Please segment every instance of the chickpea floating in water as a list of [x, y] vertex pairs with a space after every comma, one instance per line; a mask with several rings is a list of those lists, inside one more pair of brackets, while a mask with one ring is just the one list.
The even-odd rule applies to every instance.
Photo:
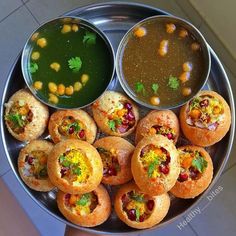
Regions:
[[65, 93], [65, 88], [64, 84], [59, 84], [57, 88], [57, 94], [61, 96], [63, 96]]
[[32, 53], [31, 58], [33, 60], [38, 60], [40, 56], [40, 53], [36, 51]]
[[144, 27], [140, 27], [138, 28], [134, 31], [134, 35], [139, 38], [140, 38], [146, 35], [146, 29]]
[[80, 29], [79, 28], [77, 24], [73, 24], [72, 27], [72, 31], [76, 32]]
[[183, 72], [180, 76], [179, 78], [182, 83], [184, 83], [190, 79], [190, 72]]
[[167, 54], [168, 50], [168, 45], [169, 41], [167, 40], [162, 40], [160, 43], [160, 48], [158, 50], [158, 54], [159, 52], [160, 56], [165, 56]]
[[56, 71], [57, 73], [60, 69], [60, 64], [56, 62], [54, 62], [50, 64], [50, 68]]
[[195, 42], [191, 44], [191, 49], [194, 51], [196, 51], [200, 49], [200, 45], [197, 43]]
[[79, 82], [75, 82], [74, 87], [74, 91], [77, 92], [81, 90], [82, 86], [83, 85]]
[[47, 46], [47, 42], [45, 38], [41, 38], [37, 40], [37, 45], [41, 47], [42, 48], [46, 47]]
[[64, 24], [61, 30], [61, 33], [65, 34], [71, 32], [71, 25], [67, 24]]
[[182, 38], [184, 38], [188, 36], [188, 31], [185, 29], [181, 29], [179, 33], [179, 36]]
[[37, 32], [33, 34], [31, 38], [32, 41], [35, 41], [37, 38], [39, 34], [38, 32]]
[[160, 98], [156, 96], [152, 96], [150, 99], [150, 103], [155, 106], [159, 105], [160, 103]]
[[68, 86], [70, 87], [66, 87], [65, 90], [65, 94], [69, 96], [73, 95], [74, 91], [74, 90], [73, 86]]
[[55, 93], [57, 92], [57, 85], [55, 83], [51, 82], [49, 82], [48, 85], [49, 91], [54, 94]]
[[54, 104], [57, 104], [59, 101], [58, 97], [54, 94], [50, 93], [49, 92], [49, 97], [48, 101]]
[[171, 34], [172, 33], [176, 30], [176, 26], [172, 23], [168, 23], [170, 24], [166, 24], [166, 32]]
[[183, 87], [185, 88], [182, 88], [182, 95], [185, 96], [189, 96], [192, 92], [191, 88], [187, 87]]
[[188, 62], [185, 62], [182, 67], [183, 67], [183, 71], [186, 72], [188, 72], [192, 71], [192, 66], [193, 68], [192, 63]]
[[35, 81], [33, 85], [33, 87], [37, 90], [41, 90], [43, 86], [43, 83], [40, 81]]
[[87, 74], [83, 74], [81, 77], [81, 81], [84, 86], [86, 86], [84, 85], [88, 82], [89, 78], [89, 75]]

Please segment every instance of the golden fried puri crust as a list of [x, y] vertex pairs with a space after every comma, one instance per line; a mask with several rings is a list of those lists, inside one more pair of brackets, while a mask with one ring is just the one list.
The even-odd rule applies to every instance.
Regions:
[[[49, 156], [48, 161], [48, 174], [50, 179], [52, 183], [62, 191], [67, 193], [76, 194], [81, 194], [89, 192], [94, 190], [100, 183], [102, 178], [103, 172], [103, 167], [101, 158], [99, 154], [95, 148], [90, 144], [84, 141], [73, 139], [68, 139], [56, 144], [52, 150]], [[92, 170], [91, 174], [86, 182], [78, 184], [79, 185], [74, 185], [70, 183], [65, 179], [61, 177], [59, 159], [60, 155], [66, 152], [70, 148], [82, 150], [85, 154], [91, 166]]]
[[49, 191], [54, 188], [54, 186], [51, 182], [49, 178], [43, 179], [37, 179], [34, 177], [29, 177], [24, 174], [24, 170], [25, 160], [26, 156], [29, 154], [33, 151], [41, 151], [45, 152], [45, 154], [49, 155], [53, 147], [53, 144], [47, 141], [41, 140], [33, 140], [23, 148], [21, 150], [19, 154], [18, 161], [18, 167], [19, 173], [22, 179], [25, 183], [27, 185], [32, 189], [37, 190], [35, 191], [40, 191], [44, 192]]
[[96, 208], [88, 215], [84, 216], [78, 215], [69, 210], [65, 205], [65, 200], [64, 200], [66, 193], [59, 191], [57, 195], [57, 201], [58, 207], [61, 212], [65, 217], [68, 220], [75, 224], [85, 227], [93, 227], [101, 224], [107, 220], [111, 212], [111, 201], [108, 193], [106, 189], [101, 185], [99, 185], [94, 191], [97, 196], [98, 200], [98, 204]]
[[[94, 118], [99, 128], [105, 133], [109, 135], [124, 137], [127, 136], [133, 132], [137, 124], [139, 117], [138, 107], [129, 99], [124, 95], [118, 92], [112, 91], [107, 91], [93, 104], [92, 109]], [[130, 129], [126, 132], [121, 134], [121, 133], [116, 132], [112, 131], [108, 125], [108, 117], [109, 113], [115, 109], [116, 105], [116, 104], [121, 101], [127, 101], [132, 104], [134, 116], [135, 116], [135, 125]]]
[[134, 149], [134, 146], [126, 140], [122, 138], [112, 136], [114, 137], [108, 137], [102, 138], [96, 141], [94, 144], [95, 147], [101, 147], [109, 151], [109, 150], [113, 149], [116, 154], [120, 167], [120, 171], [118, 171], [116, 176], [111, 176], [103, 177], [102, 181], [104, 184], [115, 185], [123, 184], [127, 182], [132, 179], [131, 166], [131, 157], [133, 153]]
[[[136, 147], [133, 155], [131, 161], [131, 168], [134, 180], [138, 187], [144, 192], [152, 196], [156, 195], [160, 195], [164, 193], [169, 191], [174, 185], [179, 175], [180, 171], [179, 156], [176, 148], [172, 142], [165, 137], [161, 135], [156, 135], [150, 136], [145, 137], [140, 141]], [[166, 149], [170, 154], [171, 159], [170, 162], [170, 170], [168, 174], [162, 179], [157, 177], [155, 181], [151, 181], [143, 167], [139, 157], [142, 149], [148, 144], [153, 144]]]
[[174, 143], [176, 143], [178, 139], [179, 135], [179, 122], [177, 117], [175, 114], [175, 113], [170, 110], [156, 111], [152, 111], [149, 113], [142, 119], [139, 122], [136, 129], [135, 143], [137, 144], [143, 137], [150, 135], [149, 132], [150, 128], [153, 126], [157, 125], [161, 126], [165, 126], [174, 130], [176, 135], [175, 140], [174, 138]]
[[29, 107], [33, 114], [33, 118], [31, 122], [30, 123], [26, 125], [24, 132], [19, 134], [15, 133], [7, 123], [6, 121], [6, 125], [8, 130], [14, 138], [15, 138], [20, 141], [30, 141], [36, 139], [41, 135], [42, 135], [45, 130], [46, 129], [49, 115], [48, 107], [43, 104], [36, 99], [29, 91], [28, 89], [22, 89], [13, 94], [9, 100], [5, 105], [6, 109], [5, 111], [5, 115], [8, 115], [12, 106], [14, 102], [21, 100], [25, 102], [29, 105]]
[[77, 120], [80, 120], [85, 126], [85, 132], [86, 140], [87, 142], [92, 144], [94, 141], [96, 137], [97, 128], [95, 123], [93, 119], [90, 117], [88, 113], [82, 110], [60, 110], [53, 113], [50, 118], [48, 127], [49, 131], [49, 133], [54, 143], [57, 143], [65, 139], [68, 139], [68, 137], [62, 136], [59, 132], [58, 128], [60, 125], [63, 119], [70, 116]]
[[213, 177], [213, 165], [212, 160], [209, 154], [208, 154], [204, 148], [199, 147], [195, 146], [187, 145], [188, 146], [183, 146], [178, 149], [180, 150], [189, 149], [191, 150], [200, 152], [201, 154], [207, 162], [208, 164], [205, 170], [200, 179], [196, 180], [187, 180], [183, 182], [179, 182], [178, 179], [175, 185], [171, 190], [170, 192], [177, 197], [182, 198], [188, 199], [189, 198], [194, 198], [206, 190], [209, 185], [210, 184]]
[[223, 105], [224, 113], [224, 117], [222, 121], [221, 120], [216, 130], [210, 130], [193, 126], [188, 125], [186, 121], [187, 119], [187, 112], [189, 105], [189, 103], [185, 104], [181, 109], [180, 114], [180, 122], [182, 130], [184, 134], [193, 144], [204, 147], [210, 146], [218, 142], [225, 136], [229, 129], [231, 124], [231, 114], [229, 106], [222, 96], [221, 96], [217, 93], [213, 91], [202, 91], [196, 96], [208, 95], [217, 98]]
[[147, 219], [142, 222], [131, 221], [128, 217], [122, 206], [122, 196], [127, 193], [133, 190], [139, 193], [144, 193], [132, 182], [121, 186], [121, 187], [116, 194], [115, 199], [114, 205], [115, 211], [118, 217], [126, 224], [131, 227], [138, 229], [143, 229], [152, 227], [160, 222], [161, 222], [168, 212], [170, 205], [170, 199], [168, 194], [166, 193], [162, 194], [162, 195], [150, 197], [154, 200], [154, 206], [153, 210], [151, 214]]

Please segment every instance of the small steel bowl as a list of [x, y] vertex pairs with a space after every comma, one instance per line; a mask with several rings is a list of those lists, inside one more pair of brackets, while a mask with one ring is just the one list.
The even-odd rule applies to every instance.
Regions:
[[[21, 66], [23, 77], [27, 86], [35, 97], [45, 104], [53, 108], [60, 109], [67, 109], [82, 108], [87, 106], [91, 104], [100, 97], [103, 93], [109, 86], [114, 76], [115, 70], [115, 56], [113, 48], [109, 40], [105, 34], [94, 25], [88, 21], [78, 17], [73, 17], [61, 17], [50, 20], [38, 27], [30, 36], [26, 42], [22, 52], [21, 61]], [[92, 99], [88, 99], [86, 103], [76, 106], [61, 104], [60, 103], [56, 104], [50, 103], [46, 97], [36, 90], [33, 86], [33, 82], [31, 74], [29, 70], [29, 66], [31, 51], [32, 53], [31, 39], [34, 34], [42, 29], [47, 30], [48, 27], [53, 24], [58, 24], [56, 23], [72, 24], [76, 24], [84, 26], [93, 32], [99, 35], [104, 42], [106, 46], [109, 57], [111, 68], [107, 68], [111, 71], [110, 72], [109, 76], [107, 76], [105, 83], [104, 89], [98, 93], [99, 95], [90, 97]], [[102, 77], [101, 80], [105, 80]], [[47, 73], [44, 74], [47, 76]], [[95, 82], [99, 82], [99, 80]]]
[[[193, 25], [187, 21], [177, 17], [173, 16], [160, 16], [158, 15], [156, 16], [149, 17], [141, 21], [136, 24], [125, 34], [120, 43], [117, 51], [116, 58], [116, 70], [117, 76], [122, 87], [127, 94], [135, 101], [141, 105], [151, 109], [173, 109], [179, 107], [183, 105], [193, 98], [204, 86], [208, 79], [211, 68], [211, 60], [209, 47], [205, 39], [198, 29]], [[169, 105], [163, 106], [161, 104], [157, 106], [152, 105], [142, 100], [137, 96], [133, 90], [128, 84], [124, 76], [122, 69], [122, 63], [124, 51], [131, 35], [134, 29], [139, 27], [146, 23], [154, 21], [158, 23], [159, 19], [160, 21], [164, 20], [181, 26], [190, 32], [196, 40], [200, 45], [202, 50], [205, 65], [205, 69], [203, 74], [199, 77], [199, 81], [198, 86], [192, 89], [192, 94], [185, 99], [178, 103], [177, 104], [173, 102], [173, 105]]]

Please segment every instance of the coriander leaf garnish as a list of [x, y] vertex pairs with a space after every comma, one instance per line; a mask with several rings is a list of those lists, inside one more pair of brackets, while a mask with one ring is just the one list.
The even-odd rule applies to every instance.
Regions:
[[149, 178], [153, 176], [152, 175], [156, 167], [159, 163], [159, 159], [155, 159], [154, 161], [149, 164], [148, 169], [148, 176]]
[[65, 160], [65, 156], [63, 155], [62, 154], [59, 158], [59, 162], [61, 163]]
[[77, 168], [73, 170], [73, 173], [79, 176], [80, 174], [81, 176], [81, 169], [82, 168], [78, 167]]
[[109, 120], [108, 123], [109, 128], [113, 131], [115, 132], [116, 128], [116, 124], [115, 120]]
[[136, 221], [139, 221], [140, 216], [140, 212], [139, 208], [137, 208], [135, 209], [136, 217]]
[[144, 196], [136, 193], [134, 193], [129, 197], [132, 199], [138, 202], [144, 202]]
[[180, 82], [178, 78], [176, 77], [170, 76], [168, 81], [168, 85], [171, 89], [176, 90], [179, 88], [180, 84]]
[[159, 85], [157, 83], [153, 83], [155, 84], [152, 84], [152, 89], [155, 94], [156, 94], [159, 88]]
[[135, 91], [138, 93], [143, 93], [141, 94], [145, 95], [145, 88], [143, 84], [144, 83], [138, 82], [136, 82], [135, 85]]
[[72, 58], [68, 60], [68, 65], [70, 69], [72, 69], [73, 72], [77, 72], [81, 69], [82, 65], [82, 61], [81, 61], [80, 57], [72, 57]]
[[29, 66], [29, 70], [31, 74], [36, 72], [38, 69], [39, 68], [37, 63], [33, 62], [31, 62]]
[[197, 169], [200, 173], [204, 173], [202, 172], [204, 171], [208, 164], [206, 160], [201, 156], [199, 152], [197, 152], [197, 156], [192, 160], [192, 166]]
[[24, 121], [22, 120], [22, 116], [19, 114], [10, 114], [6, 115], [6, 120], [8, 120], [14, 123], [14, 125], [18, 126], [19, 127], [23, 127], [24, 125]]
[[80, 131], [81, 127], [80, 126], [77, 122], [74, 122], [68, 125], [68, 131], [72, 126], [76, 132]]
[[78, 205], [84, 206], [89, 202], [90, 198], [90, 194], [88, 193], [84, 194], [81, 196], [81, 198], [75, 203]]
[[66, 160], [65, 159], [62, 163], [63, 166], [66, 167], [70, 167], [71, 163], [70, 161]]
[[92, 45], [96, 44], [96, 34], [92, 32], [86, 31], [85, 35], [83, 39], [83, 43], [87, 45]]
[[199, 102], [200, 102], [199, 98], [194, 98], [190, 103], [190, 110], [192, 110], [194, 108], [198, 108], [199, 106]]

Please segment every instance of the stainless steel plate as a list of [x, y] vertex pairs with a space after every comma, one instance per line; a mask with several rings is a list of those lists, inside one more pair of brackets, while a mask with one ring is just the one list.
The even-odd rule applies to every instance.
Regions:
[[[87, 231], [99, 233], [129, 233], [137, 231], [127, 226], [118, 219], [114, 213], [110, 217], [104, 224], [90, 229], [83, 228], [72, 224], [66, 220], [58, 210], [55, 200], [55, 190], [48, 193], [42, 193], [31, 190], [21, 181], [17, 168], [17, 159], [19, 151], [25, 144], [14, 139], [8, 132], [4, 124], [4, 104], [14, 92], [25, 86], [20, 65], [20, 57], [18, 57], [9, 74], [5, 89], [1, 103], [1, 130], [2, 138], [8, 160], [14, 173], [24, 189], [35, 201], [39, 206], [52, 215], [63, 222], [70, 225]], [[136, 23], [144, 18], [156, 15], [165, 15], [167, 13], [158, 9], [138, 4], [132, 4], [131, 3], [108, 3], [88, 6], [71, 11], [66, 15], [78, 16], [89, 20], [102, 30], [109, 38], [115, 50], [126, 31]], [[211, 56], [212, 66], [210, 76], [205, 89], [215, 90], [223, 96], [230, 105], [232, 114], [232, 123], [230, 131], [222, 141], [212, 147], [208, 151], [212, 154], [214, 165], [214, 178], [208, 190], [209, 191], [219, 177], [226, 163], [230, 153], [234, 136], [235, 121], [234, 102], [233, 96], [227, 76], [216, 54], [211, 49]], [[172, 197], [171, 206], [167, 216], [160, 224], [154, 227], [157, 229], [163, 226], [167, 225], [189, 209], [198, 203], [203, 196], [207, 192], [195, 199], [183, 200]], [[116, 77], [110, 85], [110, 89], [122, 91]], [[148, 111], [140, 107], [142, 116]], [[48, 134], [46, 132], [42, 138], [46, 138]], [[181, 137], [180, 142], [186, 142]], [[115, 192], [111, 191], [112, 195]]]

